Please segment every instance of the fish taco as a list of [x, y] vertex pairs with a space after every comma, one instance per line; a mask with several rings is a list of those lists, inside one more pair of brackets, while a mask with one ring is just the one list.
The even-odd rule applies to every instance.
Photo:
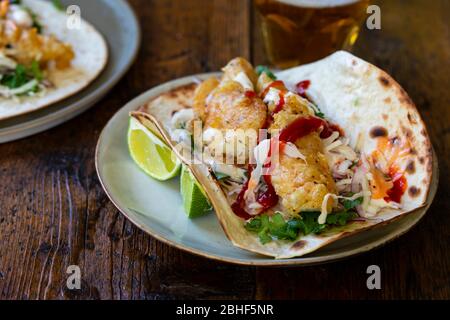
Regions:
[[0, 0], [0, 120], [15, 116], [39, 109], [68, 97], [80, 91], [96, 78], [105, 67], [108, 57], [108, 49], [102, 36], [95, 28], [85, 21], [73, 15], [69, 17], [58, 1], [28, 0]]
[[192, 172], [204, 189], [227, 236], [236, 247], [280, 259], [302, 256], [339, 239], [390, 222], [403, 215], [425, 205], [432, 176], [432, 149], [425, 126], [414, 104], [404, 90], [384, 71], [346, 52], [340, 51], [320, 61], [273, 74], [268, 68], [260, 67], [255, 70], [251, 64], [242, 58], [233, 59], [223, 70], [223, 74], [175, 89], [151, 101], [132, 115], [168, 143]]

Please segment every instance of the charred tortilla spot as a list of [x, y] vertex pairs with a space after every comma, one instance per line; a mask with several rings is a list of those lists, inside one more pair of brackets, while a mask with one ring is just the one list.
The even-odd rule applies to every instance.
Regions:
[[388, 120], [388, 115], [386, 114], [382, 114], [382, 117], [384, 120]]
[[301, 240], [296, 242], [292, 245], [291, 249], [294, 249], [299, 250], [303, 248], [307, 245], [307, 241], [303, 240]]
[[408, 191], [409, 195], [412, 197], [417, 197], [420, 193], [421, 189], [414, 186], [411, 186]]
[[403, 104], [405, 104], [409, 106], [414, 106], [414, 104], [412, 100], [403, 88], [400, 88], [399, 91], [399, 102]]
[[424, 164], [425, 160], [424, 157], [419, 157], [419, 162], [420, 164]]
[[389, 139], [389, 140], [391, 144], [395, 144], [399, 142], [401, 140], [396, 136]]
[[388, 132], [386, 128], [379, 126], [375, 127], [373, 127], [370, 132], [370, 136], [373, 138], [383, 137], [387, 137], [388, 136]]
[[352, 61], [352, 65], [355, 66], [357, 65], [357, 61], [353, 59]]
[[389, 87], [390, 85], [390, 80], [385, 76], [383, 75], [379, 77], [379, 80], [382, 85], [386, 87]]
[[409, 122], [413, 124], [417, 124], [417, 122], [416, 118], [411, 115], [411, 113], [408, 113], [407, 117], [408, 117]]
[[411, 129], [402, 125], [401, 128], [403, 132], [404, 132], [407, 139], [410, 140], [408, 139], [413, 139], [414, 135]]
[[427, 137], [427, 133], [425, 129], [422, 129], [421, 132], [422, 135], [426, 137]]
[[415, 163], [412, 159], [407, 165], [406, 170], [406, 172], [410, 174], [414, 174], [415, 172]]
[[387, 105], [388, 104], [392, 102], [392, 99], [389, 97], [388, 97], [384, 99], [384, 101]]

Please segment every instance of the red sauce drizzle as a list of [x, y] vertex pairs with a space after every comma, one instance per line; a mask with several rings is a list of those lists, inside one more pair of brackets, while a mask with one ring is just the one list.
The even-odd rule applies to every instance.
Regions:
[[[387, 192], [387, 197], [384, 198], [385, 201], [390, 202], [394, 202], [399, 203], [401, 202], [401, 198], [405, 192], [407, 188], [407, 181], [404, 175], [400, 173], [399, 172], [398, 168], [394, 166], [392, 166], [389, 171], [389, 175], [393, 180], [393, 187], [388, 191]], [[398, 175], [402, 175], [399, 178]]]
[[252, 98], [256, 97], [256, 93], [254, 91], [248, 90], [246, 92], [245, 90], [245, 95], [247, 98], [254, 99]]
[[285, 104], [285, 96], [284, 98], [285, 90], [285, 86], [283, 82], [279, 80], [276, 80], [267, 86], [261, 94], [261, 97], [263, 100], [271, 88], [276, 88], [280, 90], [281, 91], [279, 95], [280, 99], [273, 112], [267, 116], [266, 121], [263, 128], [265, 129], [269, 128], [271, 124], [273, 121], [273, 117], [274, 115], [282, 110]]
[[257, 201], [263, 208], [263, 212], [270, 208], [274, 206], [278, 203], [279, 199], [271, 182], [271, 176], [267, 175], [264, 175], [263, 178], [264, 178], [265, 186], [258, 193], [257, 197]]
[[248, 188], [248, 185], [249, 181], [247, 180], [235, 201], [232, 205], [231, 207], [234, 213], [239, 217], [245, 220], [252, 218], [252, 216], [248, 214], [244, 208], [243, 209], [244, 201], [244, 195]]
[[326, 125], [323, 129], [320, 136], [321, 136], [322, 139], [325, 139], [331, 136], [333, 132], [337, 131], [338, 132], [340, 133], [340, 136], [345, 136], [345, 133], [343, 129], [337, 125], [336, 124], [332, 124], [326, 121], [325, 120]]
[[[272, 122], [272, 119], [270, 115], [267, 115], [263, 126], [261, 129], [268, 129], [270, 126]], [[258, 137], [258, 143], [260, 142]]]
[[301, 97], [306, 98], [307, 98], [306, 94], [306, 90], [310, 87], [311, 83], [311, 81], [309, 80], [299, 82], [296, 86], [297, 92]]
[[270, 88], [277, 88], [284, 91], [285, 87], [284, 83], [280, 80], [275, 80], [277, 81], [274, 81], [266, 87], [262, 93], [261, 94], [261, 98], [264, 98], [267, 94], [269, 92]]
[[330, 124], [326, 121], [322, 119], [315, 117], [299, 117], [293, 122], [281, 131], [279, 138], [280, 141], [286, 142], [290, 142], [294, 143], [298, 139], [303, 137], [313, 132], [318, 130], [322, 127], [323, 128], [319, 136], [323, 139], [330, 137], [333, 132], [336, 131], [340, 132], [341, 135], [343, 135], [342, 129], [335, 125]]
[[[276, 205], [279, 199], [271, 182], [271, 179], [269, 175], [264, 175], [263, 178], [265, 183], [264, 187], [260, 189], [257, 195], [257, 201], [262, 207], [261, 213]], [[245, 203], [244, 195], [248, 188], [249, 180], [247, 180], [235, 201], [231, 207], [234, 213], [239, 217], [245, 220], [251, 219], [253, 216], [248, 213], [244, 208], [244, 201]], [[253, 166], [249, 165], [248, 171], [249, 177], [253, 170]]]
[[279, 97], [280, 100], [279, 101], [272, 113], [271, 115], [272, 119], [274, 115], [282, 110], [285, 104], [285, 100], [284, 93], [282, 92], [280, 92]]

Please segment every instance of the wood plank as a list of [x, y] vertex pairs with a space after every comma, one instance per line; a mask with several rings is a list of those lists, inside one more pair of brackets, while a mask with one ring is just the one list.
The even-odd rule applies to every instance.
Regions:
[[[115, 111], [138, 94], [159, 83], [189, 74], [217, 70], [232, 57], [242, 54], [249, 56], [248, 4], [239, 0], [154, 1], [132, 0], [132, 4], [136, 9], [143, 26], [143, 45], [135, 66], [111, 93], [89, 112], [64, 125], [34, 137], [0, 146], [0, 153], [7, 156], [0, 158], [0, 229], [0, 299], [159, 299], [188, 298], [251, 298], [254, 290], [253, 268], [242, 268], [210, 261], [181, 252], [151, 238], [136, 228], [122, 216], [108, 200], [99, 183], [94, 168], [94, 150], [100, 131]], [[66, 270], [70, 264], [80, 265], [82, 275], [82, 290], [78, 292], [65, 290]]]
[[[381, 248], [347, 261], [316, 267], [284, 269], [258, 269], [256, 298], [269, 299], [430, 299], [448, 299], [450, 295], [450, 255], [447, 247], [450, 221], [448, 195], [450, 191], [448, 183], [449, 169], [450, 124], [449, 94], [448, 90], [450, 63], [449, 19], [450, 3], [444, 0], [430, 1], [410, 0], [412, 1], [375, 1], [381, 7], [382, 21], [382, 31], [370, 31], [365, 28], [355, 48], [355, 54], [379, 66], [389, 72], [405, 89], [416, 103], [427, 125], [435, 149], [438, 154], [441, 178], [437, 197], [425, 218], [414, 228], [399, 239]], [[379, 265], [382, 272], [382, 290], [369, 291], [366, 286], [366, 268], [373, 264]]]
[[[0, 299], [173, 299], [177, 298], [232, 299], [294, 299], [397, 299], [420, 298], [450, 299], [450, 254], [447, 248], [450, 221], [448, 195], [450, 128], [449, 91], [450, 43], [448, 38], [449, 2], [444, 0], [426, 2], [418, 0], [378, 1], [382, 9], [383, 31], [364, 31], [355, 49], [357, 54], [383, 67], [401, 83], [417, 103], [426, 122], [440, 161], [441, 181], [437, 198], [428, 214], [420, 224], [401, 238], [381, 248], [348, 260], [328, 265], [303, 268], [260, 268], [240, 267], [207, 260], [174, 249], [146, 235], [123, 217], [108, 200], [99, 183], [94, 166], [95, 145], [101, 130], [113, 114], [128, 101], [154, 85], [188, 74], [217, 70], [236, 55], [250, 58], [257, 63], [265, 63], [259, 35], [255, 32], [254, 19], [250, 0], [129, 0], [136, 9], [143, 26], [143, 45], [136, 64], [111, 93], [87, 113], [57, 128], [30, 138], [0, 146], [0, 285]], [[66, 268], [73, 263], [79, 265], [82, 272], [82, 290], [78, 292], [65, 290]], [[369, 291], [366, 287], [366, 267], [372, 264], [380, 265], [382, 272], [382, 291]]]

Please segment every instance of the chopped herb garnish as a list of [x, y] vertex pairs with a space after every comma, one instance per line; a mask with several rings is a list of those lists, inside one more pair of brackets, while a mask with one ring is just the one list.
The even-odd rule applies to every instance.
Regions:
[[363, 201], [363, 197], [360, 197], [354, 200], [345, 200], [343, 201], [343, 205], [345, 209], [345, 210], [349, 210], [355, 208], [359, 205], [361, 205]]
[[315, 112], [315, 115], [320, 118], [325, 119], [325, 117], [324, 112], [323, 114], [320, 110], [317, 112]]
[[261, 65], [256, 67], [256, 71], [259, 77], [262, 73], [265, 73], [267, 76], [273, 80], [275, 80], [277, 79], [275, 75], [272, 72], [267, 66], [261, 66]]
[[61, 1], [62, 0], [52, 0], [52, 3], [54, 7], [58, 10], [63, 11], [65, 10], [64, 6]]
[[336, 214], [331, 214], [327, 216], [326, 223], [327, 225], [342, 226], [346, 225], [348, 221], [353, 219], [356, 218], [357, 214], [353, 211], [349, 211], [343, 210], [345, 211], [334, 213]]
[[362, 197], [352, 201], [346, 200], [343, 203], [344, 208], [342, 211], [334, 213], [328, 215], [325, 224], [319, 224], [318, 219], [321, 213], [315, 211], [301, 212], [301, 218], [295, 218], [285, 221], [281, 213], [277, 213], [271, 217], [265, 214], [256, 217], [245, 224], [245, 228], [250, 232], [257, 233], [262, 244], [268, 243], [275, 239], [280, 240], [295, 241], [299, 236], [301, 234], [305, 236], [311, 234], [317, 234], [328, 228], [335, 226], [344, 226], [351, 220], [357, 217], [356, 213], [353, 209], [362, 203]]
[[322, 113], [319, 107], [310, 101], [310, 102], [312, 106], [313, 111], [314, 109], [315, 116], [319, 117], [320, 118], [325, 119], [325, 117], [324, 113]]
[[11, 89], [19, 88], [25, 84], [29, 81], [29, 78], [26, 73], [26, 69], [24, 65], [19, 64], [13, 72], [5, 75], [1, 78], [0, 84], [7, 87]]
[[[15, 70], [11, 72], [6, 74], [2, 77], [0, 81], [0, 85], [6, 86], [10, 89], [15, 89], [19, 88], [23, 86], [29, 82], [35, 79], [39, 82], [43, 80], [43, 74], [37, 61], [34, 61], [29, 68], [28, 68], [21, 64], [17, 65]], [[35, 87], [24, 93], [25, 94], [31, 92], [36, 92], [38, 88]]]
[[29, 70], [29, 71], [33, 76], [36, 80], [41, 81], [43, 80], [43, 74], [39, 64], [37, 61], [33, 61]]

